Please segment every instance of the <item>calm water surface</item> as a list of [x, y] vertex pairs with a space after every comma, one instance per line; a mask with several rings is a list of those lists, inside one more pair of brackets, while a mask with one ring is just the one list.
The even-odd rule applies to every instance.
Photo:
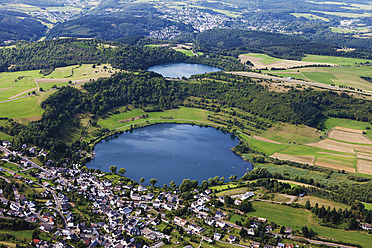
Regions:
[[158, 180], [157, 186], [162, 186], [172, 180], [178, 185], [185, 179], [198, 180], [200, 184], [202, 181], [215, 176], [224, 176], [227, 182], [230, 175], [242, 176], [248, 171], [252, 169], [251, 163], [245, 161], [240, 157], [232, 152], [230, 149], [238, 144], [239, 140], [235, 136], [210, 127], [203, 127], [187, 125], [169, 124], [158, 124], [139, 129], [135, 129], [132, 133], [125, 133], [116, 137], [112, 137], [102, 141], [96, 145], [95, 150], [96, 155], [94, 160], [90, 161], [87, 165], [88, 168], [98, 169], [108, 172], [111, 165], [116, 165], [118, 169], [122, 167], [126, 169], [126, 176], [138, 182], [141, 177], [145, 177], [145, 184], [149, 185], [149, 181], [152, 177]]
[[213, 72], [222, 71], [222, 69], [215, 67], [207, 65], [200, 64], [178, 63], [166, 63], [168, 64], [164, 64], [155, 66], [149, 68], [148, 71], [153, 71], [158, 73], [164, 76], [165, 77], [176, 78], [180, 78], [184, 76], [188, 78], [192, 75], [199, 74], [201, 74]]

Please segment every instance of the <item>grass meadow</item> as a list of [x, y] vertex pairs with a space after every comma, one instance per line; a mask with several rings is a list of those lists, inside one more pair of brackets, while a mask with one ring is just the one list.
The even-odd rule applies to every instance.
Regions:
[[319, 225], [311, 212], [303, 209], [293, 208], [287, 206], [276, 204], [271, 204], [271, 203], [255, 201], [252, 204], [255, 211], [249, 213], [244, 216], [236, 215], [236, 214], [231, 217], [230, 221], [234, 223], [236, 220], [240, 220], [245, 217], [255, 216], [265, 218], [276, 223], [280, 225], [289, 226], [294, 230], [300, 230], [305, 224], [308, 228], [312, 228], [319, 236], [326, 238], [332, 238], [339, 241], [347, 242], [360, 245], [367, 248], [372, 241], [372, 237], [365, 232], [357, 231], [348, 231], [341, 229], [337, 229], [325, 227]]

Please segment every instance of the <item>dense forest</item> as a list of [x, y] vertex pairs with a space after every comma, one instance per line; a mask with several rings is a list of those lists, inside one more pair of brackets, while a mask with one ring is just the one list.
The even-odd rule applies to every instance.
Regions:
[[18, 43], [16, 47], [0, 50], [0, 71], [15, 71], [53, 68], [84, 63], [110, 63], [115, 67], [121, 69], [145, 69], [150, 66], [162, 63], [182, 61], [186, 60], [186, 56], [183, 54], [170, 49], [158, 47], [144, 47], [124, 45], [119, 43], [103, 43], [113, 47], [104, 48], [101, 42], [96, 40], [85, 40], [83, 41], [75, 39], [59, 39], [33, 43]]
[[3, 43], [5, 41], [18, 40], [35, 41], [45, 33], [47, 27], [40, 22], [34, 19], [30, 16], [26, 14], [20, 12], [1, 10], [0, 13], [0, 43]]
[[[196, 88], [194, 84], [185, 84], [190, 95], [217, 100], [223, 105], [234, 107], [238, 107], [246, 111], [266, 118], [298, 124], [303, 124], [320, 128], [320, 118], [326, 115], [366, 121], [372, 121], [372, 102], [353, 98], [344, 93], [339, 94], [329, 91], [317, 91], [307, 90], [303, 91], [295, 90], [291, 90], [287, 93], [268, 92], [264, 86], [255, 83], [248, 78], [219, 72], [208, 74], [209, 80], [202, 80]], [[231, 83], [218, 83], [219, 79]], [[199, 77], [201, 80], [205, 75]]]
[[[176, 38], [177, 41], [186, 42], [195, 42], [197, 49], [201, 51], [208, 52], [218, 51], [221, 53], [230, 53], [235, 50], [235, 55], [247, 52], [254, 52], [265, 53], [275, 57], [299, 60], [306, 54], [328, 55], [335, 56], [357, 57], [369, 59], [372, 59], [371, 51], [357, 51], [347, 52], [337, 51], [339, 47], [329, 44], [317, 41], [311, 41], [302, 37], [268, 32], [231, 29], [214, 29], [195, 34], [186, 34]], [[365, 42], [369, 42], [367, 39]]]

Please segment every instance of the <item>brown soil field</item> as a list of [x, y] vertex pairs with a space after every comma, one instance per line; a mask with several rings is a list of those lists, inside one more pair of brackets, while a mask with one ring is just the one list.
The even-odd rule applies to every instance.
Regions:
[[323, 140], [313, 143], [307, 144], [307, 145], [324, 149], [341, 152], [350, 153], [354, 153], [354, 150], [351, 144], [347, 144], [340, 142], [328, 139], [323, 139]]
[[321, 64], [334, 65], [332, 64], [323, 63], [307, 62], [292, 60], [283, 60], [279, 61], [269, 64], [265, 64], [261, 63], [262, 58], [258, 58], [245, 55], [239, 55], [239, 59], [240, 59], [242, 63], [246, 63], [248, 61], [252, 62], [253, 66], [254, 65], [253, 69], [264, 69], [269, 68], [267, 69], [276, 68], [282, 68], [286, 69], [295, 67], [299, 66], [314, 65]]
[[263, 137], [257, 136], [253, 136], [253, 138], [261, 141], [272, 143], [278, 144], [282, 144], [282, 143], [268, 139]]
[[372, 161], [362, 160], [363, 159], [358, 159], [357, 162], [357, 169], [358, 173], [360, 173], [372, 175]]
[[372, 162], [372, 153], [371, 155], [357, 154], [357, 157], [362, 159], [371, 160]]
[[320, 162], [318, 161], [314, 164], [317, 166], [325, 167], [330, 169], [339, 170], [343, 170], [347, 172], [356, 173], [355, 168], [348, 167], [334, 164], [325, 162]]
[[367, 153], [372, 151], [372, 146], [366, 145], [357, 145], [345, 143], [333, 140], [327, 139], [326, 139], [313, 143], [307, 144], [307, 145], [324, 149], [348, 153], [353, 153], [356, 151], [355, 150], [363, 152], [367, 152]]
[[347, 157], [352, 158], [356, 158], [354, 156], [350, 156], [346, 155], [337, 154], [326, 152], [319, 151], [318, 153], [325, 154], [327, 154], [337, 156]]
[[328, 132], [328, 137], [339, 140], [356, 143], [367, 144], [372, 144], [372, 141], [366, 137], [362, 134], [353, 132], [343, 131], [335, 129], [332, 130]]
[[310, 156], [300, 156], [290, 155], [278, 153], [274, 153], [271, 157], [276, 158], [282, 160], [287, 160], [300, 163], [306, 164], [313, 165], [314, 163], [315, 158]]
[[337, 130], [347, 132], [355, 133], [359, 134], [363, 134], [363, 131], [365, 130], [360, 130], [347, 128], [343, 127], [342, 127], [337, 126], [333, 128], [333, 130]]

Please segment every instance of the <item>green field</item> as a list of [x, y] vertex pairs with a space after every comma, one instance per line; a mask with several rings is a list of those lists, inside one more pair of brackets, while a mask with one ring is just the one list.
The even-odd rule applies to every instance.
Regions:
[[361, 130], [366, 130], [366, 127], [368, 127], [372, 129], [372, 124], [365, 122], [353, 120], [339, 118], [329, 117], [331, 118], [324, 119], [322, 123], [323, 129], [324, 131], [327, 130], [331, 129], [337, 126], [343, 127], [346, 128]]
[[337, 33], [341, 33], [345, 34], [354, 32], [353, 30], [349, 30], [335, 27], [332, 27], [330, 28], [332, 32]]
[[188, 56], [192, 57], [195, 56], [194, 53], [190, 50], [179, 48], [175, 49], [173, 49], [179, 52], [181, 52]]
[[[28, 90], [35, 89], [37, 92], [37, 86], [34, 81], [34, 77], [40, 77], [39, 70], [34, 70], [32, 71], [10, 72], [6, 72], [0, 73], [0, 101], [6, 100], [12, 97], [26, 95]], [[24, 94], [20, 94], [24, 92]]]
[[[370, 66], [360, 66], [358, 67], [309, 67], [305, 68], [291, 69], [280, 71], [275, 71], [271, 70], [266, 72], [271, 74], [283, 77], [291, 77], [301, 79], [308, 79], [308, 80], [330, 85], [330, 84], [339, 85], [363, 89], [363, 90], [372, 91], [372, 84], [369, 82], [361, 78], [361, 76], [372, 77], [372, 71]], [[346, 61], [345, 59], [345, 64], [353, 65], [351, 64], [356, 62], [358, 63], [366, 60], [358, 61], [353, 59]], [[337, 62], [336, 60], [326, 59], [322, 62], [321, 62], [319, 58], [320, 63], [329, 63]], [[312, 59], [309, 60], [317, 60], [316, 58]]]
[[[115, 72], [109, 64], [104, 64], [92, 69], [92, 64], [85, 64], [81, 66], [77, 65], [59, 68], [56, 68], [53, 72], [46, 76], [41, 75], [39, 70], [22, 71], [14, 72], [4, 72], [0, 73], [0, 101], [26, 96], [33, 91], [38, 92], [38, 85], [45, 90], [51, 89], [53, 85], [60, 86], [68, 85], [68, 81], [75, 82], [79, 80], [87, 80], [91, 78], [105, 77], [111, 75], [110, 71]], [[45, 80], [42, 82], [38, 81], [39, 79]], [[37, 86], [35, 79], [39, 82]], [[108, 67], [105, 71], [104, 66]]]
[[298, 72], [276, 72], [270, 71], [270, 74], [273, 74], [277, 76], [288, 78], [290, 77], [294, 79], [307, 80], [307, 78], [300, 73]]
[[306, 13], [292, 13], [290, 14], [296, 17], [302, 17], [312, 20], [321, 20], [327, 22], [329, 22], [329, 19], [312, 14]]
[[[139, 122], [143, 122], [147, 120], [157, 120], [172, 121], [172, 119], [163, 119], [160, 117], [168, 117], [172, 116], [174, 120], [197, 121], [202, 122], [206, 122], [211, 123], [207, 120], [207, 116], [211, 112], [204, 110], [196, 109], [184, 107], [179, 107], [181, 108], [169, 110], [162, 112], [152, 112], [146, 113], [141, 109], [136, 109], [118, 114], [112, 115], [109, 118], [100, 120], [98, 121], [98, 125], [102, 127], [107, 128], [111, 130], [116, 128], [125, 127], [131, 124], [135, 124]], [[150, 118], [144, 119], [138, 119], [130, 122], [130, 124], [126, 124], [125, 122], [119, 122], [122, 120], [126, 120], [137, 117], [141, 116], [144, 114], [148, 114]]]
[[362, 13], [357, 13], [339, 12], [335, 12], [319, 11], [315, 11], [315, 10], [312, 12], [322, 13], [326, 15], [331, 15], [343, 17], [350, 18], [364, 18], [371, 17], [372, 15], [372, 13], [367, 12], [360, 14]]
[[0, 103], [0, 117], [4, 117], [22, 119], [33, 119], [41, 116], [44, 111], [40, 106], [41, 102], [47, 98], [50, 95], [56, 91], [49, 91], [44, 93], [34, 96], [24, 98], [12, 101]]
[[262, 59], [259, 61], [263, 64], [270, 64], [280, 61], [282, 61], [282, 59], [275, 58], [265, 54], [257, 53], [250, 53], [246, 54], [242, 54], [244, 55], [252, 57]]
[[[210, 187], [208, 188], [213, 191], [214, 190], [222, 191], [223, 190], [232, 189], [238, 187], [238, 185], [234, 184], [229, 183], [231, 184], [224, 183], [226, 184]], [[226, 179], [225, 180], [226, 182]]]
[[336, 164], [353, 168], [356, 168], [356, 157], [350, 157], [334, 155], [321, 153], [317, 153], [316, 157], [316, 161], [321, 162]]
[[372, 210], [372, 204], [370, 203], [363, 203], [365, 207], [365, 209], [370, 210]]
[[282, 143], [294, 142], [297, 143], [305, 143], [313, 141], [318, 139], [321, 134], [315, 128], [311, 128], [303, 125], [295, 125], [284, 123], [280, 123], [268, 129], [263, 133], [258, 136], [260, 136], [275, 141]]
[[352, 58], [342, 57], [329, 56], [317, 55], [307, 55], [300, 61], [310, 62], [323, 63], [327, 63], [339, 65], [354, 65], [357, 63], [364, 63], [368, 61], [369, 60], [363, 59]]
[[[364, 247], [368, 247], [368, 244], [372, 244], [372, 236], [364, 232], [348, 231], [341, 229], [336, 229], [320, 226], [309, 211], [305, 211], [304, 209], [299, 209], [281, 205], [255, 201], [252, 204], [255, 211], [247, 214], [246, 217], [255, 216], [265, 218], [276, 223], [280, 225], [289, 226], [295, 230], [299, 230], [305, 225], [308, 227], [313, 229], [319, 236], [327, 238], [333, 238], [340, 241], [347, 242], [360, 245]], [[234, 223], [236, 220], [240, 220], [245, 216], [240, 216], [235, 214], [231, 217], [230, 221]]]

